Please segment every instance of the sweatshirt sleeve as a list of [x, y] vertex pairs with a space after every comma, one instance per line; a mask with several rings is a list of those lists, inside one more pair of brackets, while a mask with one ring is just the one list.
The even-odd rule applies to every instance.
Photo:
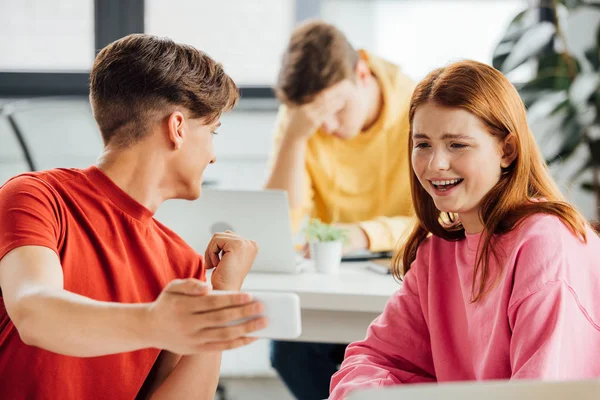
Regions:
[[421, 306], [416, 279], [412, 268], [407, 274], [401, 287], [388, 301], [383, 313], [370, 324], [365, 340], [350, 344], [346, 350], [345, 357], [340, 369], [332, 378], [330, 400], [341, 400], [354, 390], [407, 383], [436, 382], [429, 333]]
[[512, 333], [510, 345], [511, 378], [518, 379], [568, 380], [600, 377], [600, 311], [597, 294], [600, 283], [597, 254], [597, 239], [592, 231], [588, 231], [588, 244], [584, 243], [573, 235], [564, 224], [554, 217], [545, 217], [532, 226], [519, 251], [513, 282], [513, 291], [507, 312]]
[[510, 347], [512, 379], [529, 379], [560, 380], [590, 378], [600, 376], [600, 360], [597, 355], [600, 348], [600, 324], [592, 319], [589, 312], [582, 306], [574, 289], [562, 280], [547, 283], [516, 303], [509, 311], [509, 319], [513, 332]]
[[[309, 173], [305, 165], [302, 187], [303, 197], [302, 204], [298, 207], [290, 208], [290, 215], [292, 226], [294, 232], [298, 231], [305, 217], [311, 213], [314, 205], [313, 200], [314, 193], [312, 187], [312, 181]], [[273, 150], [269, 159], [268, 166], [269, 175], [274, 167], [280, 149], [287, 121], [287, 109], [283, 104], [279, 108], [275, 123], [273, 135], [274, 139]]]
[[407, 216], [397, 216], [393, 217], [379, 217], [375, 219], [361, 222], [359, 225], [365, 232], [369, 240], [369, 250], [376, 252], [379, 251], [389, 251], [394, 249], [397, 245], [400, 239], [410, 232], [414, 222], [414, 218]]

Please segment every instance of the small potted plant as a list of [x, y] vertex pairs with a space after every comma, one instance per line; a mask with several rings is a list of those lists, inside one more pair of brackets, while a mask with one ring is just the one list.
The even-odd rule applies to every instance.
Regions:
[[317, 272], [327, 274], [337, 273], [341, 263], [343, 247], [348, 241], [348, 234], [347, 230], [339, 228], [329, 224], [324, 223], [318, 219], [311, 219], [305, 231], [311, 257], [315, 265]]

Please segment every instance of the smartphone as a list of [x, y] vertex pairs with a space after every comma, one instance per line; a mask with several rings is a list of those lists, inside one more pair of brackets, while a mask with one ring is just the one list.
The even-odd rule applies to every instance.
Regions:
[[[251, 295], [254, 301], [261, 302], [264, 306], [264, 310], [261, 316], [265, 316], [268, 320], [268, 326], [261, 330], [253, 332], [247, 336], [272, 339], [294, 339], [299, 337], [302, 333], [300, 300], [297, 294], [288, 292], [274, 292], [248, 291], [247, 293]], [[239, 324], [249, 320], [252, 318], [246, 318], [228, 323], [227, 326]], [[210, 293], [214, 295], [230, 293], [232, 292], [215, 290]]]

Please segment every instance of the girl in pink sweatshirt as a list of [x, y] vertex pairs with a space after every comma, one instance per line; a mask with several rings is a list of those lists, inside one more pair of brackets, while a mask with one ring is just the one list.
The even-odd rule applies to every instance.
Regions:
[[395, 277], [403, 277], [403, 285], [389, 300], [383, 313], [370, 325], [365, 340], [349, 345], [340, 371], [332, 377], [330, 399], [339, 400], [355, 389], [409, 383], [496, 379], [530, 379], [561, 380], [600, 377], [600, 240], [576, 209], [566, 202], [554, 184], [527, 124], [525, 108], [516, 90], [502, 74], [490, 66], [472, 61], [463, 61], [431, 72], [416, 88], [411, 101], [410, 116], [411, 190], [418, 223], [397, 256], [394, 268]]

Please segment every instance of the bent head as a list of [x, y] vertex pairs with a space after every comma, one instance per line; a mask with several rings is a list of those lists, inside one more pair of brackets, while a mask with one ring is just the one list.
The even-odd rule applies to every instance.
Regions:
[[212, 143], [212, 135], [219, 123], [220, 114], [234, 107], [239, 96], [237, 87], [221, 66], [206, 54], [190, 46], [176, 43], [168, 39], [144, 34], [133, 34], [113, 42], [99, 53], [92, 68], [90, 80], [90, 99], [94, 116], [101, 132], [105, 147], [115, 151], [139, 149], [140, 155], [151, 153], [156, 156], [164, 170], [163, 174], [172, 188], [173, 197], [192, 199], [199, 197], [203, 173], [207, 165], [216, 161]]
[[358, 51], [354, 49], [342, 32], [332, 25], [318, 20], [312, 20], [299, 25], [293, 32], [287, 48], [283, 54], [282, 63], [275, 88], [276, 95], [287, 106], [297, 106], [316, 101], [323, 97], [327, 89], [331, 89], [342, 81], [349, 81], [349, 87], [331, 94], [333, 107], [321, 127], [325, 132], [344, 139], [349, 139], [359, 134], [366, 123], [371, 109], [369, 87], [373, 82], [369, 66], [361, 57]]

